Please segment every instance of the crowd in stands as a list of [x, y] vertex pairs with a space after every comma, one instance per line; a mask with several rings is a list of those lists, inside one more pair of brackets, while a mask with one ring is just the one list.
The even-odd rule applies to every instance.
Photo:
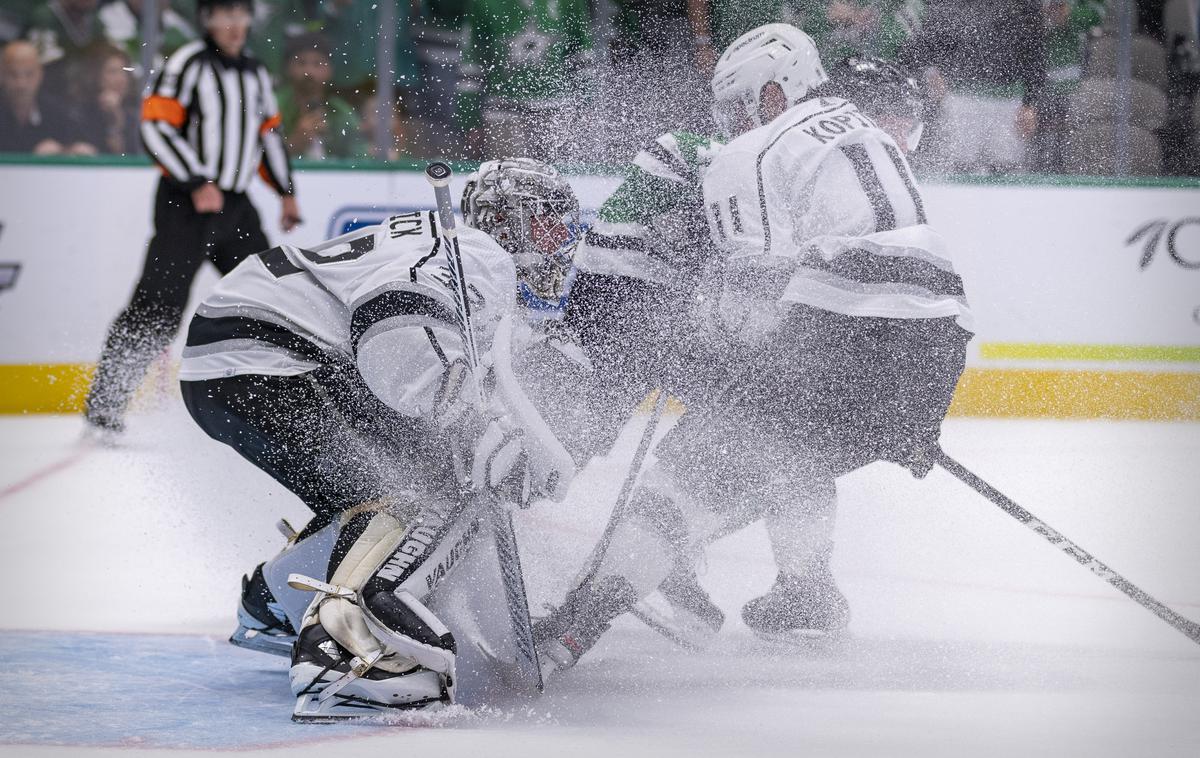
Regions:
[[[1128, 0], [1134, 30], [1128, 102], [1119, 90], [1118, 0], [397, 0], [392, 103], [380, 103], [375, 94], [380, 4], [375, 0], [256, 0], [251, 50], [275, 75], [287, 143], [298, 162], [440, 156], [475, 158], [521, 153], [556, 161], [621, 164], [637, 146], [667, 128], [712, 132], [706, 93], [711, 67], [725, 45], [749, 28], [774, 20], [795, 24], [813, 37], [827, 63], [854, 52], [882, 57], [905, 67], [924, 85], [926, 134], [915, 163], [928, 172], [1109, 174], [1118, 171], [1115, 122], [1128, 115], [1129, 171], [1142, 175], [1200, 175], [1200, 98], [1200, 0]], [[139, 95], [144, 85], [140, 0], [6, 0], [0, 11], [0, 153], [138, 154]], [[197, 34], [192, 0], [158, 0], [161, 45], [154, 65]], [[389, 148], [380, 154], [378, 108], [391, 112]]]

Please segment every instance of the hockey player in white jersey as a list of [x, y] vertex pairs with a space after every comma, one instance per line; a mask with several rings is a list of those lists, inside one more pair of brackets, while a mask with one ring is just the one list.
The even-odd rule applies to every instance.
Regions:
[[[568, 312], [568, 323], [577, 328], [594, 366], [593, 383], [620, 392], [632, 385], [639, 398], [655, 387], [665, 387], [687, 407], [702, 408], [707, 394], [719, 389], [730, 353], [704, 329], [695, 329], [693, 303], [709, 294], [700, 287], [707, 272], [721, 265], [720, 253], [709, 236], [702, 194], [702, 179], [723, 143], [684, 133], [667, 133], [639, 152], [626, 170], [624, 181], [605, 203], [577, 255], [577, 274]], [[865, 56], [849, 56], [832, 65], [827, 89], [854, 103], [893, 138], [902, 154], [917, 148], [922, 130], [920, 92], [915, 80], [888, 61]], [[725, 618], [696, 580], [694, 549], [683, 552], [677, 568], [659, 588], [659, 592], [636, 605], [632, 613], [668, 637], [689, 647], [703, 647], [721, 627]], [[761, 503], [749, 508], [732, 488], [725, 496], [731, 503], [723, 529], [707, 535], [712, 541], [780, 509]], [[792, 531], [805, 529], [800, 520], [788, 520], [785, 527], [775, 518], [768, 535], [780, 539], [779, 554], [787, 553]], [[788, 497], [803, 500], [803, 492], [787, 493]], [[683, 528], [672, 531], [677, 536], [687, 533]]]
[[[270, 563], [245, 579], [235, 642], [290, 651], [297, 718], [334, 718], [452, 701], [456, 644], [442, 622], [423, 604], [429, 559], [440, 551], [465, 504], [459, 487], [485, 489], [510, 502], [562, 494], [573, 473], [572, 460], [507, 371], [522, 324], [517, 302], [559, 299], [575, 245], [578, 204], [570, 188], [551, 166], [523, 159], [486, 162], [468, 181], [462, 204], [468, 228], [458, 231], [461, 266], [455, 265], [433, 210], [397, 214], [378, 226], [359, 230], [308, 249], [280, 246], [250, 258], [224, 278], [198, 308], [189, 332], [180, 376], [184, 400], [196, 423], [298, 495], [316, 514], [278, 562], [294, 566], [307, 552], [329, 562], [293, 588], [316, 591], [318, 600], [306, 605], [277, 598]], [[491, 398], [484, 408], [474, 399]]]
[[[742, 408], [749, 394], [759, 397], [758, 411], [742, 444], [760, 444], [775, 453], [744, 461], [752, 476], [773, 476], [772, 490], [802, 489], [804, 498], [775, 498], [766, 520], [780, 574], [771, 591], [742, 609], [746, 625], [767, 637], [837, 631], [848, 623], [848, 607], [830, 572], [837, 476], [879, 459], [894, 461], [923, 477], [964, 361], [971, 320], [962, 285], [942, 237], [928, 225], [923, 201], [904, 155], [921, 136], [914, 112], [904, 132], [904, 90], [887, 123], [901, 144], [847, 97], [864, 94], [841, 78], [830, 83], [810, 39], [791, 26], [768, 25], [744, 35], [727, 50], [713, 79], [714, 114], [734, 139], [705, 179], [705, 201], [715, 239], [728, 254], [718, 319], [752, 357], [745, 375], [734, 382], [727, 408]], [[712, 435], [723, 427], [719, 408], [690, 445], [710, 460]], [[698, 472], [679, 467], [680, 480], [695, 482]]]
[[714, 116], [731, 138], [704, 176], [704, 199], [714, 239], [726, 255], [716, 305], [708, 312], [714, 338], [723, 340], [734, 367], [723, 386], [701, 409], [692, 408], [658, 450], [659, 462], [647, 472], [631, 504], [632, 517], [616, 529], [588, 584], [580, 587], [541, 626], [544, 653], [559, 667], [570, 666], [594, 643], [609, 621], [657, 586], [670, 567], [679, 522], [687, 525], [686, 541], [701, 544], [721, 528], [732, 492], [753, 515], [765, 513], [780, 572], [774, 587], [743, 610], [745, 624], [763, 636], [792, 638], [841, 631], [848, 621], [848, 607], [830, 572], [836, 476], [879, 459], [897, 462], [923, 477], [963, 362], [971, 314], [942, 238], [927, 224], [924, 206], [900, 145], [831, 87], [811, 40], [796, 28], [774, 23], [741, 36], [722, 55], [713, 78]]

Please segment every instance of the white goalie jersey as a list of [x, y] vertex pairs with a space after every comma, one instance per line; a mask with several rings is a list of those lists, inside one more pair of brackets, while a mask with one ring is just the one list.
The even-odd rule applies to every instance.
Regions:
[[757, 294], [786, 303], [797, 303], [852, 316], [896, 318], [957, 317], [959, 324], [970, 329], [970, 314], [961, 281], [952, 264], [944, 239], [927, 222], [925, 205], [907, 162], [894, 141], [849, 101], [820, 97], [801, 103], [768, 124], [739, 136], [721, 151], [705, 176], [703, 187], [705, 208], [713, 238], [726, 255], [728, 279], [745, 282], [757, 279], [770, 291]]
[[[459, 281], [444, 250], [445, 242], [432, 210], [395, 215], [379, 226], [361, 229], [308, 249], [284, 245], [250, 257], [224, 278], [198, 308], [189, 331], [179, 378], [187, 382], [245, 374], [296, 375], [330, 363], [354, 364], [373, 393], [398, 412], [418, 418], [431, 412], [455, 374], [447, 369], [464, 358], [464, 345], [455, 297]], [[498, 323], [513, 315], [517, 277], [511, 257], [485, 233], [462, 227], [458, 233], [473, 331], [480, 355], [488, 355]]]

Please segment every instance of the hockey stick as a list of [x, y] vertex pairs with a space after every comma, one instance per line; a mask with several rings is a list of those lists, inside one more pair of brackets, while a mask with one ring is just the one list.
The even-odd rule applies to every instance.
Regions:
[[[490, 518], [500, 565], [501, 577], [514, 637], [514, 645], [520, 658], [518, 663], [526, 680], [530, 682], [533, 690], [541, 691], [543, 687], [541, 668], [534, 643], [528, 600], [510, 511], [489, 491], [478, 496]], [[470, 305], [449, 189], [452, 170], [446, 163], [434, 162], [427, 166], [425, 173], [434, 190], [439, 224], [446, 242], [445, 249], [448, 258], [460, 331], [468, 366], [474, 381], [480, 411], [485, 407], [477, 346], [471, 319]]]
[[1200, 643], [1200, 624], [1185, 618], [1126, 579], [1028, 511], [1010, 499], [938, 448], [934, 459], [943, 469], [986, 498], [1006, 513], [1028, 527], [1092, 572], [1195, 642]]
[[668, 403], [669, 395], [666, 389], [653, 389], [646, 399], [654, 398], [653, 409], [641, 436], [628, 472], [623, 482], [606, 527], [593, 551], [590, 568], [575, 585], [581, 587], [593, 581], [608, 550], [617, 527], [625, 517], [628, 503], [654, 436]]
[[[672, 397], [665, 386], [652, 390], [642, 402], [655, 398], [651, 419], [644, 430], [629, 471], [623, 483], [609, 520], [594, 551], [591, 568], [575, 586], [582, 586], [593, 581], [617, 527], [626, 516], [627, 504], [637, 480], [659, 423]], [[717, 391], [715, 397], [722, 402], [734, 390], [753, 365], [751, 361], [743, 361], [740, 370], [734, 372]], [[697, 424], [709, 423], [719, 403], [713, 402], [699, 412]], [[752, 358], [757, 360], [767, 353], [770, 345], [765, 345], [754, 351]], [[674, 641], [672, 636], [651, 625], [655, 629]]]

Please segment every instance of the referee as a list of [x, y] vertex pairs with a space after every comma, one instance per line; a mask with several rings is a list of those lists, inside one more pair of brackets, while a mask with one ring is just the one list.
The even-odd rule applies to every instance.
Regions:
[[282, 196], [282, 228], [288, 232], [300, 222], [276, 101], [266, 67], [243, 51], [252, 19], [252, 0], [197, 0], [198, 16], [207, 36], [178, 49], [166, 62], [142, 108], [141, 134], [144, 146], [163, 174], [157, 189], [154, 212], [155, 233], [148, 247], [143, 270], [129, 304], [111, 325], [86, 403], [85, 417], [91, 427], [108, 436], [122, 432], [125, 407], [140, 384], [151, 361], [170, 344], [178, 330], [194, 278], [205, 259], [212, 262], [223, 275], [245, 258], [268, 247], [258, 214], [245, 193], [256, 171]]

